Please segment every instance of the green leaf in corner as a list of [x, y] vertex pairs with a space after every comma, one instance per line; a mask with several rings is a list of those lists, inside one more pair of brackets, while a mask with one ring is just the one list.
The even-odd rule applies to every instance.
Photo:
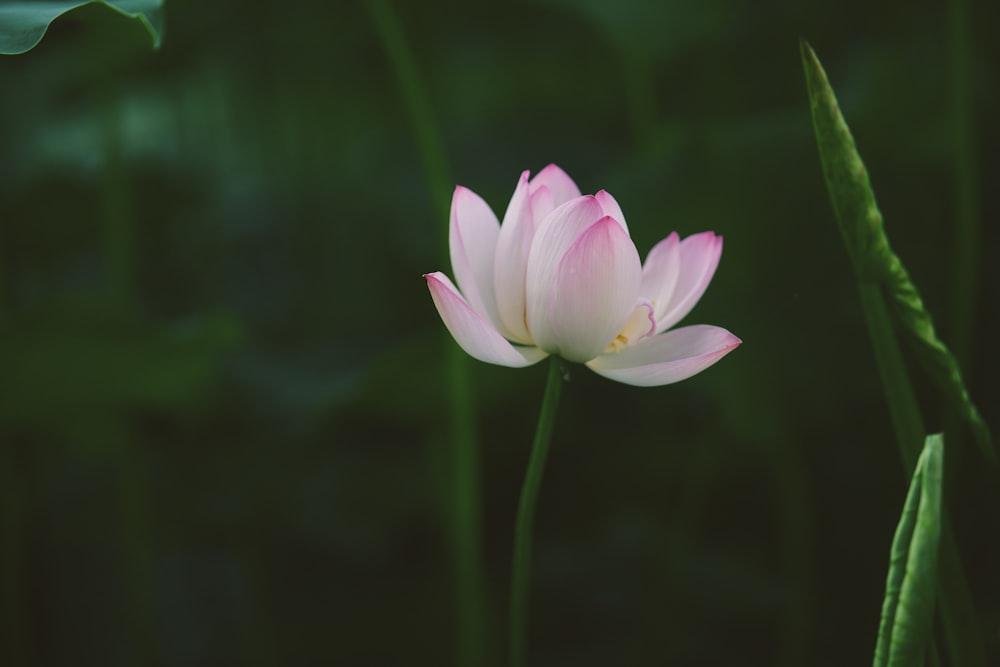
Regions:
[[868, 175], [820, 62], [811, 47], [803, 41], [801, 50], [814, 128], [824, 175], [839, 228], [860, 284], [877, 284], [895, 316], [895, 320], [923, 367], [937, 387], [969, 424], [977, 443], [988, 460], [996, 460], [988, 427], [980, 415], [965, 386], [956, 359], [936, 334], [932, 319], [902, 262], [890, 247]]
[[935, 591], [939, 544], [941, 532], [941, 496], [943, 457], [943, 438], [941, 434], [927, 436], [914, 474], [892, 545], [884, 600], [874, 660], [874, 667], [922, 667], [932, 634], [935, 603]]
[[163, 32], [163, 0], [73, 0], [69, 1], [38, 1], [0, 2], [0, 55], [15, 55], [24, 53], [32, 49], [40, 42], [51, 23], [56, 19], [66, 13], [88, 4], [103, 5], [120, 14], [137, 21], [145, 28], [151, 40], [154, 50], [159, 48]]

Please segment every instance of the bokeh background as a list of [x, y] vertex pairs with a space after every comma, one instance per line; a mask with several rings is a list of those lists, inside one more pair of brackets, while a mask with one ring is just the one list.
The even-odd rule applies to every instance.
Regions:
[[[635, 390], [570, 366], [537, 515], [529, 653], [536, 665], [850, 665], [871, 661], [891, 539], [907, 489], [850, 269], [828, 202], [810, 124], [797, 40], [807, 38], [823, 60], [870, 171], [892, 243], [914, 276], [946, 342], [957, 348], [974, 399], [993, 428], [1000, 429], [998, 233], [999, 4], [984, 1], [942, 3], [777, 1], [641, 2], [390, 3], [438, 135], [441, 160], [428, 167], [394, 62], [367, 4], [170, 1], [162, 50], [154, 51], [140, 26], [103, 8], [89, 7], [58, 20], [33, 52], [0, 59], [0, 656], [9, 665], [458, 665], [451, 426], [447, 339], [420, 274], [447, 270], [445, 203], [455, 182], [471, 187], [502, 214], [520, 171], [558, 163], [588, 192], [606, 188], [621, 202], [641, 255], [666, 234], [716, 230], [727, 243], [718, 274], [687, 322], [723, 325], [744, 339], [744, 346], [704, 374], [674, 386]], [[513, 370], [468, 363], [479, 455], [485, 607], [481, 665], [502, 665], [513, 519], [545, 377], [544, 367]], [[988, 664], [1000, 664], [1000, 517], [996, 479], [917, 367], [911, 365], [929, 429], [949, 428], [947, 498]], [[980, 224], [979, 255], [961, 257], [956, 240], [962, 214]]]

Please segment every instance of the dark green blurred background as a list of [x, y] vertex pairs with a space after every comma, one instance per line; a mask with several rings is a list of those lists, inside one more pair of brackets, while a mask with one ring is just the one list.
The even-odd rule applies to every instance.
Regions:
[[[457, 644], [449, 512], [447, 337], [420, 274], [448, 267], [443, 217], [427, 177], [403, 95], [366, 3], [173, 2], [167, 2], [164, 47], [153, 53], [141, 27], [104, 9], [90, 8], [57, 20], [36, 50], [0, 61], [0, 661], [6, 665], [451, 665]], [[967, 29], [952, 29], [956, 3], [748, 2], [565, 2], [394, 4], [441, 135], [450, 180], [474, 189], [501, 214], [521, 170], [557, 162], [588, 192], [607, 188], [621, 203], [641, 254], [670, 232], [715, 231], [725, 236], [724, 259], [706, 296], [685, 322], [723, 325], [745, 340], [741, 349], [692, 381], [652, 390], [617, 385], [576, 366], [570, 370], [537, 515], [530, 651], [536, 665], [857, 665], [871, 662], [892, 536], [906, 487], [851, 273], [827, 200], [811, 128], [798, 50], [804, 36], [823, 60], [871, 173], [890, 236], [948, 342], [959, 352], [973, 397], [993, 429], [1000, 429], [998, 232], [998, 4], [973, 2]], [[518, 371], [471, 362], [482, 477], [489, 665], [501, 664], [514, 513], [545, 377], [544, 367]], [[947, 496], [990, 664], [1000, 664], [1000, 516], [996, 481], [961, 429], [948, 440]], [[956, 321], [956, 215], [968, 186], [982, 228], [971, 321]], [[954, 425], [935, 393], [913, 366], [929, 429]], [[954, 82], [963, 71], [974, 105], [964, 114]], [[955, 68], [956, 47], [971, 48], [971, 67]]]

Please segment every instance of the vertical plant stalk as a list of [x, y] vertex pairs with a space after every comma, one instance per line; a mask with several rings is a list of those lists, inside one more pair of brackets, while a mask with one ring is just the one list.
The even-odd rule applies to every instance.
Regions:
[[917, 405], [917, 401], [892, 326], [888, 311], [879, 284], [863, 281], [858, 283], [862, 306], [877, 366], [905, 473], [911, 474], [915, 466], [926, 431]]
[[[6, 227], [0, 224], [0, 317], [9, 315], [9, 309], [13, 302], [13, 276], [12, 263], [9, 258], [12, 254], [10, 250], [10, 237]], [[0, 214], [5, 219], [9, 220], [6, 214], [0, 210]]]
[[[134, 658], [140, 662], [155, 660], [158, 654], [155, 636], [155, 615], [149, 490], [144, 451], [120, 416], [114, 417], [108, 415], [107, 422], [116, 443], [113, 453], [119, 491], [121, 551], [124, 559], [123, 578], [129, 588], [125, 599], [129, 609], [127, 621]], [[131, 312], [135, 297], [135, 237], [130, 187], [125, 161], [122, 128], [121, 102], [112, 80], [99, 83], [100, 127], [104, 165], [102, 184], [102, 214], [107, 276], [107, 299], [116, 312]]]
[[114, 444], [112, 455], [115, 460], [117, 476], [118, 519], [124, 560], [122, 571], [123, 579], [129, 587], [124, 598], [129, 612], [129, 636], [127, 646], [131, 647], [136, 664], [154, 664], [161, 657], [156, 636], [155, 578], [153, 564], [153, 539], [148, 464], [144, 451], [123, 417], [109, 415], [107, 419], [110, 439]]
[[[23, 546], [22, 542], [24, 517], [23, 470], [17, 470], [17, 453], [12, 442], [0, 439], [0, 635], [7, 637], [6, 641], [0, 642], [0, 664], [11, 665], [30, 664], [27, 648], [27, 616], [24, 612], [23, 573]], [[7, 278], [10, 264], [4, 261], [8, 255], [8, 244], [4, 234], [4, 228], [0, 227], [0, 319], [10, 317], [9, 307], [12, 301], [8, 291], [12, 286], [13, 280]]]
[[952, 292], [952, 321], [955, 355], [961, 367], [969, 369], [969, 351], [973, 341], [975, 304], [977, 299], [977, 282], [980, 266], [980, 228], [979, 193], [975, 149], [975, 121], [972, 78], [973, 62], [969, 0], [951, 0], [949, 16], [952, 77], [952, 104], [955, 192], [956, 202], [955, 221], [957, 230], [954, 266], [954, 282]]
[[113, 84], [105, 83], [101, 92], [100, 107], [100, 126], [103, 163], [102, 190], [102, 212], [108, 297], [117, 308], [128, 308], [132, 303], [135, 265], [133, 257], [134, 243], [129, 186], [123, 152], [121, 105], [119, 99], [112, 91]]
[[483, 559], [482, 514], [480, 482], [480, 462], [475, 430], [475, 421], [468, 358], [462, 350], [450, 340], [446, 340], [452, 429], [451, 446], [453, 493], [451, 508], [455, 598], [458, 629], [457, 638], [458, 665], [465, 667], [476, 667], [485, 663], [485, 597], [482, 567]]
[[24, 530], [24, 493], [23, 470], [17, 470], [17, 454], [12, 442], [0, 442], [0, 532], [0, 608], [0, 633], [5, 639], [0, 642], [0, 663], [7, 665], [30, 665], [27, 637], [28, 626], [23, 582], [25, 578], [23, 534]]
[[[451, 182], [441, 139], [412, 53], [395, 13], [386, 0], [366, 0], [384, 49], [396, 76], [413, 129], [420, 156], [437, 210], [446, 220], [450, 206], [448, 195], [451, 189]], [[447, 248], [447, 228], [438, 226], [443, 242], [440, 247]]]
[[[457, 664], [461, 667], [478, 667], [486, 662], [485, 597], [482, 567], [483, 558], [480, 462], [476, 439], [474, 405], [468, 357], [449, 338], [445, 338], [451, 424], [450, 472], [452, 483], [449, 517], [454, 578]], [[451, 181], [440, 136], [411, 52], [397, 18], [386, 0], [365, 0], [399, 85], [410, 119], [427, 181], [434, 201], [438, 220], [449, 219]], [[446, 225], [439, 225], [439, 247], [447, 264], [448, 231]]]
[[509, 642], [509, 667], [523, 667], [525, 660], [528, 612], [527, 607], [530, 577], [534, 515], [549, 448], [562, 386], [562, 380], [559, 357], [553, 355], [550, 359], [546, 386], [539, 418], [520, 497], [515, 525], [511, 584]]

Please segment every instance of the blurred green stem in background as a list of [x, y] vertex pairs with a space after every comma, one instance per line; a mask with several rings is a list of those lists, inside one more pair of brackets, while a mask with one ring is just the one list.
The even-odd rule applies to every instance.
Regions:
[[[153, 661], [158, 654], [155, 648], [154, 595], [150, 515], [150, 497], [145, 452], [123, 418], [110, 414], [105, 416], [110, 457], [117, 468], [119, 529], [122, 540], [123, 575], [127, 590], [125, 599], [134, 660], [141, 662]], [[121, 99], [112, 75], [97, 71], [94, 75], [105, 80], [97, 82], [103, 165], [101, 213], [105, 252], [107, 299], [114, 313], [132, 313], [135, 295], [135, 241], [134, 218], [124, 151]]]
[[10, 264], [8, 258], [8, 245], [7, 232], [2, 224], [0, 224], [0, 317], [4, 317], [8, 315], [7, 311], [12, 303], [12, 282], [9, 277], [8, 274]]
[[[989, 432], [967, 394], [955, 360], [935, 334], [931, 319], [901, 261], [891, 250], [866, 169], [821, 64], [812, 49], [803, 40], [801, 52], [815, 133], [824, 176], [837, 222], [857, 276], [863, 309], [906, 475], [912, 475], [925, 433], [923, 422], [896, 335], [895, 324], [929, 361], [925, 362], [931, 374], [953, 404], [961, 406], [968, 421], [976, 433], [983, 452], [988, 459], [993, 456]], [[958, 667], [986, 667], [985, 646], [946, 513], [942, 512], [942, 541], [937, 587], [943, 634], [951, 665]]]
[[[453, 495], [450, 500], [450, 515], [452, 556], [454, 564], [455, 616], [457, 628], [457, 664], [461, 667], [476, 667], [485, 664], [485, 617], [480, 469], [469, 361], [465, 353], [446, 335], [444, 342], [446, 349], [449, 406], [451, 410], [451, 474]], [[413, 128], [427, 180], [436, 206], [437, 220], [448, 221], [450, 207], [449, 196], [452, 186], [441, 140], [410, 49], [395, 14], [385, 0], [366, 0], [381, 41], [398, 81]], [[447, 264], [448, 224], [437, 224], [442, 260]]]
[[[385, 0], [366, 0], [380, 38], [396, 77], [411, 121], [426, 175], [437, 210], [447, 220], [450, 204], [448, 195], [452, 186], [441, 140], [419, 75], [415, 65], [415, 59], [393, 10]], [[447, 248], [448, 235], [446, 226], [437, 226], [441, 231], [441, 248]]]
[[155, 588], [153, 565], [153, 539], [148, 464], [146, 455], [133, 431], [123, 418], [115, 415], [105, 415], [109, 453], [116, 467], [119, 533], [122, 537], [123, 579], [128, 587], [124, 597], [129, 638], [123, 644], [131, 649], [135, 664], [155, 664], [163, 655], [157, 648], [154, 598]]
[[102, 189], [102, 211], [107, 279], [108, 298], [115, 306], [124, 310], [129, 308], [133, 299], [134, 267], [133, 250], [135, 240], [132, 222], [129, 183], [123, 155], [121, 99], [113, 92], [114, 83], [105, 81], [101, 84], [99, 117], [103, 160]]
[[[955, 180], [955, 258], [952, 264], [955, 276], [952, 291], [952, 320], [955, 356], [962, 368], [972, 371], [969, 352], [974, 343], [974, 321], [979, 290], [976, 279], [980, 271], [980, 243], [979, 176], [976, 164], [976, 121], [973, 78], [974, 67], [971, 11], [969, 0], [950, 0], [949, 17], [951, 57], [952, 112]], [[959, 628], [978, 626], [968, 589], [945, 591], [940, 578], [938, 596], [947, 614], [959, 618], [956, 622]], [[957, 567], [958, 558], [945, 516], [944, 548], [941, 555], [944, 569]], [[965, 664], [986, 665], [986, 656], [981, 643], [964, 649], [974, 653]], [[946, 627], [948, 645], [957, 646], [968, 639], [953, 628]], [[949, 426], [960, 420], [954, 418], [949, 421]]]
[[0, 633], [5, 639], [0, 642], [0, 665], [29, 665], [26, 641], [28, 628], [24, 611], [27, 606], [22, 583], [26, 569], [23, 557], [24, 503], [24, 491], [19, 470], [15, 470], [17, 459], [15, 450], [11, 442], [0, 442], [0, 532], [0, 616]]
[[[15, 470], [17, 459], [13, 443], [0, 441], [0, 631], [7, 639], [0, 643], [0, 664], [9, 665], [27, 664], [26, 643], [27, 630], [25, 621], [22, 583], [23, 564], [22, 560], [23, 496], [20, 471]], [[10, 302], [9, 287], [4, 259], [6, 248], [3, 230], [0, 227], [0, 327], [9, 315], [7, 308]]]
[[905, 472], [910, 475], [914, 469], [920, 449], [920, 443], [926, 433], [915, 395], [907, 373], [901, 351], [896, 340], [879, 284], [870, 282], [858, 282], [861, 302], [877, 365]]
[[976, 283], [980, 264], [979, 192], [975, 150], [976, 143], [972, 77], [974, 64], [972, 53], [969, 0], [951, 0], [949, 13], [952, 75], [952, 109], [954, 158], [955, 220], [957, 233], [953, 265], [955, 274], [952, 292], [952, 306], [953, 346], [959, 365], [969, 370], [969, 351], [973, 342], [974, 316], [978, 292]]
[[510, 667], [524, 667], [528, 616], [527, 609], [534, 515], [554, 425], [562, 384], [561, 358], [553, 355], [550, 359], [546, 386], [539, 418], [520, 497], [515, 527], [511, 583], [509, 661]]

